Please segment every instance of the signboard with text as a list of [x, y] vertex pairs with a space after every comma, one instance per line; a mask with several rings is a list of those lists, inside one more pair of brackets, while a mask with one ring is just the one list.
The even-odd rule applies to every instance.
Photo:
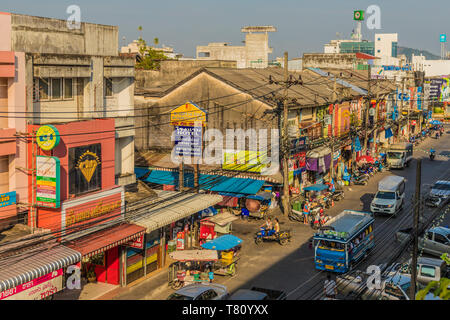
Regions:
[[37, 205], [42, 207], [59, 208], [60, 206], [60, 162], [59, 158], [55, 157], [45, 156], [36, 156], [36, 199]]
[[14, 192], [11, 192], [0, 194], [0, 207], [4, 207], [15, 204], [16, 202], [16, 191], [12, 191]]
[[175, 126], [175, 155], [180, 156], [187, 156], [202, 157], [202, 127], [196, 126], [198, 127]]
[[172, 125], [181, 126], [194, 126], [196, 122], [201, 122], [202, 126], [205, 126], [207, 119], [206, 112], [192, 102], [188, 102], [184, 104], [171, 111], [170, 117], [170, 121]]
[[59, 269], [43, 276], [37, 278], [13, 288], [0, 292], [0, 300], [41, 300], [58, 292], [62, 290], [63, 286], [63, 269]]
[[130, 241], [126, 244], [129, 248], [130, 247], [138, 249], [143, 249], [144, 247], [144, 235], [142, 235], [138, 237], [137, 238]]

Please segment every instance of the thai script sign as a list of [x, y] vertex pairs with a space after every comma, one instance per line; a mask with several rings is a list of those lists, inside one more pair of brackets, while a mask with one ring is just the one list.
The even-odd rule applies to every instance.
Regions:
[[185, 126], [194, 126], [196, 122], [201, 122], [204, 127], [207, 121], [206, 112], [192, 102], [188, 102], [184, 104], [171, 111], [170, 117], [170, 121], [172, 125]]
[[11, 192], [0, 194], [0, 207], [3, 207], [15, 204], [16, 202], [16, 191], [12, 191], [14, 192]]
[[63, 269], [60, 269], [53, 272], [32, 280], [28, 282], [13, 288], [0, 292], [0, 300], [40, 300], [52, 295], [57, 292], [62, 290], [63, 284]]
[[95, 206], [88, 209], [76, 212], [73, 210], [68, 210], [66, 218], [66, 225], [67, 227], [76, 223], [101, 216], [111, 213], [115, 210], [121, 207], [122, 200], [118, 200], [111, 203], [104, 204], [103, 201], [98, 202]]
[[60, 208], [60, 162], [59, 158], [55, 157], [43, 156], [36, 156], [36, 200], [38, 206], [54, 208]]

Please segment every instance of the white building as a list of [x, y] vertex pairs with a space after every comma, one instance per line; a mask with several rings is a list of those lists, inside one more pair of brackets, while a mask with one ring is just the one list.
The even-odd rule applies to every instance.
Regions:
[[425, 77], [431, 77], [445, 75], [450, 75], [450, 60], [428, 60], [422, 55], [418, 56], [412, 55], [412, 63], [414, 70], [419, 71], [425, 71]]
[[385, 33], [387, 34], [375, 34], [374, 41], [375, 50], [374, 55], [381, 58], [382, 57], [392, 57], [396, 59], [397, 55], [398, 33], [393, 33], [389, 34]]
[[196, 51], [196, 58], [199, 60], [228, 60], [237, 62], [237, 68], [267, 68], [269, 64], [268, 55], [273, 52], [268, 43], [268, 32], [275, 32], [276, 28], [272, 26], [251, 26], [241, 28], [241, 32], [246, 33], [245, 42], [245, 46], [231, 46], [227, 43], [221, 42], [210, 43], [206, 46], [197, 46]]
[[[156, 51], [162, 52], [166, 57], [170, 59], [175, 59], [180, 58], [184, 55], [175, 53], [173, 48], [162, 45], [162, 47], [158, 47], [148, 46], [148, 48], [150, 48]], [[138, 40], [134, 40], [134, 41], [130, 43], [126, 46], [121, 47], [121, 53], [125, 53], [140, 54], [139, 48], [139, 44]]]

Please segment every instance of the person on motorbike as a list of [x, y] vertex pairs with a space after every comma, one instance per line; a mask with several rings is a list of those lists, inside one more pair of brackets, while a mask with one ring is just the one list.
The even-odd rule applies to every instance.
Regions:
[[273, 232], [272, 233], [273, 227], [270, 217], [268, 217], [265, 222], [265, 223], [260, 226], [260, 228], [264, 228], [265, 232], [266, 232], [266, 235], [271, 235]]
[[273, 226], [274, 234], [277, 235], [278, 235], [280, 231], [279, 221], [278, 218], [273, 219], [275, 220], [274, 227]]
[[432, 148], [430, 148], [430, 159], [432, 159], [433, 160], [435, 156], [435, 150]]

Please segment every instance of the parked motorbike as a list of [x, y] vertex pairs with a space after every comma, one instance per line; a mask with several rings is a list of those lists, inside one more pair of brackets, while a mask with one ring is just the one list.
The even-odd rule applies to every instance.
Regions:
[[261, 227], [259, 233], [258, 231], [255, 235], [255, 244], [259, 245], [260, 244], [264, 241], [276, 241], [280, 243], [280, 245], [285, 245], [289, 242], [291, 241], [291, 235], [290, 230], [281, 231], [277, 234], [273, 232], [273, 230], [266, 231], [265, 229]]
[[301, 212], [293, 209], [291, 210], [290, 211], [288, 217], [290, 221], [304, 222], [303, 212]]
[[344, 199], [344, 191], [342, 190], [336, 190], [336, 191], [332, 193], [330, 197], [335, 201], [340, 201], [338, 200]]
[[353, 175], [351, 176], [350, 185], [367, 185], [368, 183], [368, 178], [366, 176], [360, 175], [361, 176], [355, 175]]

